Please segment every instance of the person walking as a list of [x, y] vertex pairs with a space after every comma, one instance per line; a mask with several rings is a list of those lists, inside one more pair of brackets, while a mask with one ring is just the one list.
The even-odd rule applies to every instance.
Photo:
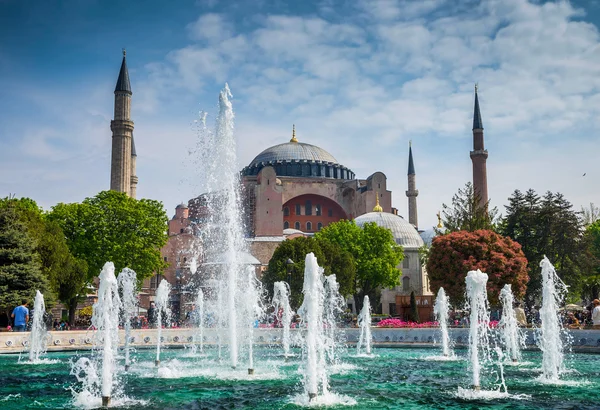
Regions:
[[147, 315], [148, 323], [150, 328], [156, 328], [157, 316], [155, 302], [150, 302], [150, 305], [147, 311]]
[[29, 310], [26, 305], [28, 304], [27, 300], [23, 299], [21, 305], [16, 307], [11, 314], [11, 318], [13, 318], [14, 332], [24, 332], [26, 328], [27, 323], [29, 320]]
[[600, 328], [600, 300], [598, 299], [594, 299], [592, 303], [594, 307], [592, 311], [592, 320], [594, 328]]

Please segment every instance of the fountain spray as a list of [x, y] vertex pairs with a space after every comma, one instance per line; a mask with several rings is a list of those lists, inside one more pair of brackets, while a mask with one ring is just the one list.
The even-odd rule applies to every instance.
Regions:
[[448, 329], [448, 318], [450, 306], [449, 301], [444, 289], [440, 286], [436, 299], [434, 307], [434, 313], [439, 325], [442, 336], [442, 352], [445, 357], [453, 356], [450, 346], [449, 334]]
[[29, 362], [36, 362], [40, 360], [40, 356], [45, 353], [47, 346], [47, 336], [48, 334], [46, 325], [44, 321], [44, 316], [46, 311], [44, 297], [42, 293], [37, 289], [34, 302], [33, 317], [30, 335], [29, 336]]
[[199, 288], [197, 296], [196, 303], [197, 313], [198, 317], [196, 318], [198, 327], [200, 353], [204, 352], [203, 351], [203, 341], [204, 335], [203, 337], [204, 323], [204, 296], [203, 292], [201, 288]]
[[115, 374], [117, 370], [116, 361], [119, 339], [118, 327], [119, 323], [119, 312], [121, 305], [119, 296], [117, 279], [114, 272], [115, 270], [113, 262], [107, 262], [104, 266], [99, 277], [98, 301], [93, 305], [92, 325], [97, 329], [97, 333], [96, 337], [103, 341], [102, 364], [101, 371], [101, 390], [102, 404], [105, 408], [110, 405], [111, 397]]
[[303, 290], [304, 297], [302, 305], [299, 309], [299, 313], [306, 328], [303, 347], [305, 359], [303, 372], [304, 376], [303, 381], [305, 392], [311, 401], [317, 398], [319, 392], [324, 395], [328, 393], [328, 382], [326, 370], [326, 338], [323, 327], [325, 301], [323, 283], [323, 269], [318, 266], [316, 258], [313, 253], [306, 254]]
[[489, 321], [489, 313], [486, 286], [488, 278], [488, 274], [478, 271], [469, 271], [466, 278], [466, 287], [468, 302], [468, 306], [470, 310], [469, 355], [472, 372], [472, 384], [474, 390], [480, 390], [481, 386], [480, 374], [481, 370], [481, 361], [490, 361], [489, 352], [489, 337], [488, 333]]
[[290, 356], [290, 328], [293, 312], [289, 303], [289, 285], [285, 282], [274, 282], [274, 294], [272, 303], [276, 317], [278, 317], [280, 311], [282, 312], [281, 319], [282, 327], [283, 331], [282, 340], [283, 353], [286, 358]]
[[358, 317], [358, 325], [360, 328], [360, 335], [359, 340], [357, 346], [357, 353], [360, 354], [361, 348], [364, 346], [367, 354], [371, 354], [371, 344], [372, 340], [371, 329], [371, 308], [370, 304], [369, 297], [365, 295], [363, 303], [363, 307]]
[[325, 314], [324, 320], [326, 329], [326, 335], [325, 342], [328, 360], [330, 364], [337, 364], [338, 360], [337, 353], [337, 340], [343, 338], [343, 335], [337, 327], [337, 319], [342, 312], [345, 304], [345, 300], [339, 291], [339, 285], [334, 274], [324, 277], [324, 282]]
[[136, 289], [136, 285], [137, 277], [135, 271], [126, 267], [119, 275], [117, 279], [122, 297], [122, 315], [125, 332], [125, 342], [124, 346], [125, 352], [125, 371], [128, 371], [130, 366], [130, 350], [131, 328], [131, 317], [135, 315], [137, 306]]
[[157, 321], [157, 337], [156, 356], [155, 365], [159, 367], [160, 361], [160, 355], [162, 340], [162, 333], [163, 313], [165, 316], [164, 322], [170, 323], [170, 310], [168, 305], [171, 286], [167, 280], [162, 280], [159, 285], [156, 291], [156, 301]]
[[561, 323], [558, 310], [564, 299], [567, 292], [567, 287], [558, 276], [553, 266], [545, 255], [541, 262], [543, 286], [542, 289], [542, 306], [540, 311], [541, 323], [541, 329], [538, 343], [543, 355], [542, 364], [542, 380], [553, 382], [557, 382], [560, 378], [560, 374], [565, 371], [564, 364], [564, 347], [561, 335], [564, 330]]
[[263, 307], [261, 302], [262, 286], [261, 282], [256, 277], [254, 266], [246, 266], [246, 270], [247, 280], [245, 289], [244, 304], [243, 312], [247, 327], [248, 359], [248, 375], [254, 375], [254, 369], [253, 346], [254, 338], [254, 328], [256, 321], [263, 315]]
[[506, 351], [506, 355], [515, 363], [521, 360], [521, 353], [520, 348], [522, 337], [521, 337], [517, 319], [515, 312], [513, 308], [514, 303], [514, 299], [510, 284], [506, 284], [500, 292], [500, 300], [503, 307], [502, 316], [498, 324], [498, 328]]

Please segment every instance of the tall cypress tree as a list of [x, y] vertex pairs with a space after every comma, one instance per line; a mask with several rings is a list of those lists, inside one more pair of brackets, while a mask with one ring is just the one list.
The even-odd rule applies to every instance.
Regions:
[[31, 302], [37, 289], [44, 293], [48, 288], [48, 282], [41, 270], [39, 258], [35, 250], [36, 244], [29, 235], [25, 224], [19, 220], [18, 214], [13, 207], [0, 208], [0, 311], [4, 311], [8, 318], [14, 307], [20, 305], [22, 300], [26, 299]]

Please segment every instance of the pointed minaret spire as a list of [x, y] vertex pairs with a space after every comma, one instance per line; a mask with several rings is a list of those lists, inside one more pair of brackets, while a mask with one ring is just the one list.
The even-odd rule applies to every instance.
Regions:
[[412, 141], [409, 141], [409, 158], [408, 171], [408, 175], [415, 175], [415, 169], [413, 160], [412, 149]]
[[481, 206], [485, 206], [488, 202], [487, 175], [486, 163], [488, 156], [488, 152], [485, 148], [484, 143], [484, 136], [479, 103], [478, 98], [478, 86], [476, 83], [475, 88], [474, 113], [473, 122], [473, 151], [470, 152], [470, 156], [472, 160], [473, 168], [473, 185], [474, 191], [479, 197]]
[[132, 94], [129, 77], [128, 70], [126, 62], [126, 51], [127, 50], [123, 49], [123, 57], [119, 75], [116, 85], [115, 89], [115, 93], [118, 92], [126, 92]]
[[473, 130], [478, 129], [483, 129], [482, 121], [479, 103], [478, 98], [478, 85], [476, 82], [475, 87], [475, 100], [474, 107], [473, 126]]
[[408, 176], [408, 190], [406, 191], [406, 195], [408, 198], [408, 210], [409, 222], [418, 229], [418, 227], [417, 197], [419, 192], [416, 188], [416, 176], [412, 152], [412, 141], [409, 141], [409, 153]]

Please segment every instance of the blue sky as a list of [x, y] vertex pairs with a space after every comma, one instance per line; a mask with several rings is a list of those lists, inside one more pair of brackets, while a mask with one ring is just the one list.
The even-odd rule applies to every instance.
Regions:
[[300, 140], [325, 148], [362, 178], [383, 170], [393, 193], [393, 205], [407, 216], [406, 181], [408, 141], [412, 139], [416, 165], [420, 226], [425, 228], [436, 222], [435, 214], [471, 176], [471, 134], [474, 82], [478, 82], [488, 158], [488, 184], [492, 203], [502, 208], [513, 189], [562, 192], [577, 207], [600, 202], [598, 154], [600, 117], [600, 6], [598, 1], [457, 0], [255, 1], [36, 1], [0, 0], [0, 195], [30, 196], [47, 208], [59, 202], [79, 201], [109, 187], [110, 145], [113, 92], [121, 60], [121, 48], [126, 47], [132, 87], [139, 183], [138, 196], [162, 200], [171, 215], [176, 204], [197, 195], [199, 175], [188, 152], [196, 144], [193, 123], [201, 109], [215, 114], [218, 92], [227, 81], [233, 93], [240, 169], [266, 147], [289, 140], [293, 122]]

